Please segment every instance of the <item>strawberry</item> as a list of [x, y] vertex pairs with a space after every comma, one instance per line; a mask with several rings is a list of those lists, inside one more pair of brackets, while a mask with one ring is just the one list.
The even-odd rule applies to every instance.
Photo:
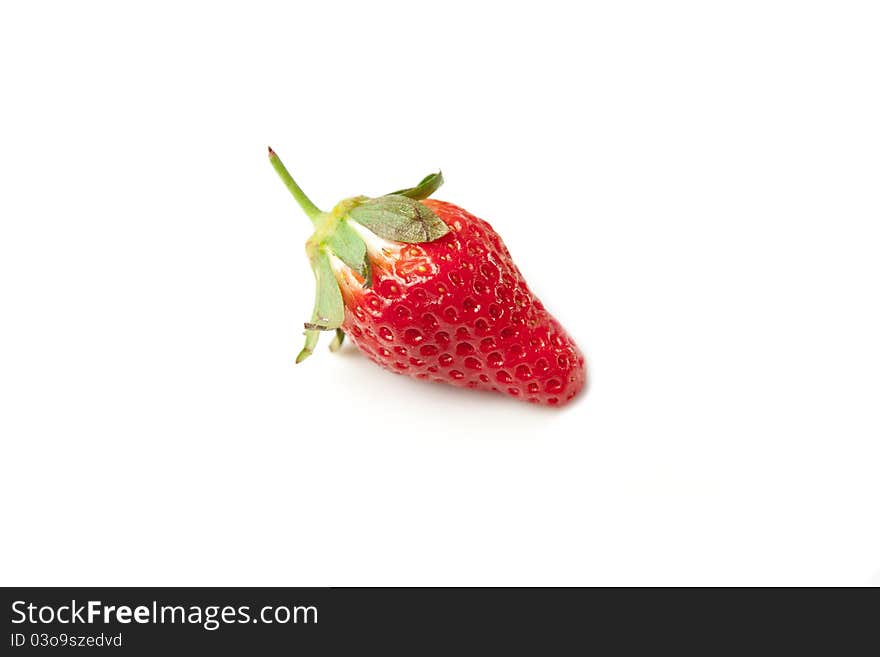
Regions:
[[320, 331], [336, 331], [330, 350], [337, 350], [347, 335], [368, 358], [391, 372], [464, 387], [497, 391], [534, 403], [558, 406], [571, 400], [586, 384], [585, 358], [569, 335], [532, 293], [498, 234], [484, 221], [450, 203], [427, 199], [443, 182], [441, 173], [429, 175], [416, 186], [376, 198], [356, 197], [342, 201], [330, 212], [321, 212], [300, 189], [270, 147], [269, 160], [316, 228], [305, 247], [316, 278], [316, 300], [311, 320], [305, 324], [305, 346], [297, 358], [297, 364], [313, 353]]

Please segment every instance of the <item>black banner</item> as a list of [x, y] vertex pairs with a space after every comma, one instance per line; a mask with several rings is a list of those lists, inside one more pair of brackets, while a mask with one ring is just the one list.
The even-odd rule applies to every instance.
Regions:
[[790, 650], [797, 643], [838, 653], [846, 646], [875, 645], [872, 633], [880, 606], [876, 589], [858, 591], [826, 590], [500, 589], [190, 588], [2, 588], [4, 625], [3, 654], [79, 654], [99, 651], [110, 654], [205, 654], [216, 651], [264, 655], [370, 653], [418, 654], [441, 647], [453, 654], [498, 654], [501, 649], [538, 654], [567, 654], [602, 647], [628, 652], [648, 648], [691, 648], [713, 652], [718, 648]]

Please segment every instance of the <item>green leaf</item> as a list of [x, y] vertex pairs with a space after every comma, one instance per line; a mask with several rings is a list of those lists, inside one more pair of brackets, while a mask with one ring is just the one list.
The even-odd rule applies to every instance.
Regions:
[[328, 255], [324, 251], [317, 250], [311, 254], [311, 262], [316, 281], [315, 302], [310, 322], [304, 323], [306, 340], [304, 348], [297, 357], [296, 362], [300, 363], [313, 352], [318, 340], [319, 331], [327, 331], [337, 329], [342, 325], [344, 318], [344, 305], [341, 293], [330, 263]]
[[344, 322], [344, 305], [339, 287], [331, 266], [328, 254], [319, 250], [312, 259], [312, 266], [316, 281], [316, 296], [311, 321], [304, 325], [307, 330], [327, 331], [337, 328]]
[[305, 332], [306, 339], [304, 348], [299, 353], [296, 358], [295, 363], [298, 364], [300, 363], [313, 353], [314, 349], [318, 342], [319, 332], [314, 330], [308, 331]]
[[366, 247], [363, 240], [352, 227], [343, 221], [336, 226], [333, 233], [325, 242], [326, 246], [340, 259], [347, 265], [362, 275], [365, 275], [364, 269], [366, 252]]
[[316, 295], [310, 329], [325, 330], [332, 330], [342, 325], [344, 318], [344, 304], [339, 286], [331, 266], [329, 258], [326, 253], [319, 251], [315, 256], [313, 263], [313, 269], [316, 279]]
[[334, 352], [338, 351], [341, 347], [345, 338], [345, 334], [342, 330], [337, 328], [335, 332], [335, 335], [329, 347], [330, 351]]
[[371, 263], [368, 256], [365, 256], [364, 262], [363, 273], [364, 279], [363, 288], [367, 289], [371, 288], [373, 283], [372, 274], [372, 268]]
[[449, 232], [449, 227], [431, 210], [426, 206], [413, 199], [398, 195], [389, 195], [368, 200], [349, 211], [350, 218], [387, 240], [410, 243], [417, 243], [434, 241]]
[[417, 200], [422, 200], [427, 198], [433, 194], [444, 182], [442, 171], [427, 175], [420, 183], [414, 187], [393, 192], [387, 195], [398, 195]]
[[341, 221], [337, 225], [330, 237], [325, 242], [327, 247], [348, 266], [361, 275], [364, 279], [363, 287], [368, 288], [372, 286], [372, 270], [364, 241], [346, 221]]

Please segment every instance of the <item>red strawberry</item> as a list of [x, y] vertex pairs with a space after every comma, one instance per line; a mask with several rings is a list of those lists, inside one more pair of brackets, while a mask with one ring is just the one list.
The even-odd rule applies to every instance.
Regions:
[[373, 199], [358, 197], [340, 202], [330, 214], [319, 211], [298, 187], [270, 147], [270, 161], [316, 227], [306, 247], [317, 281], [316, 303], [311, 321], [305, 325], [306, 345], [296, 360], [300, 362], [313, 352], [320, 330], [337, 330], [331, 349], [338, 349], [345, 334], [374, 362], [396, 373], [466, 387], [498, 391], [535, 403], [558, 405], [570, 400], [586, 385], [585, 359], [569, 335], [531, 292], [499, 236], [488, 223], [449, 203], [425, 199], [443, 183], [440, 173], [426, 177], [418, 186]]

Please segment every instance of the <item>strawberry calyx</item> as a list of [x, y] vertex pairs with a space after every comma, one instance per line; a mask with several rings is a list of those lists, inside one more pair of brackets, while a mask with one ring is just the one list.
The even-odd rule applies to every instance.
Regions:
[[443, 183], [442, 171], [437, 171], [439, 172], [430, 174], [424, 178], [414, 187], [396, 191], [387, 195], [394, 195], [405, 196], [412, 199], [419, 200], [424, 200], [431, 196]]
[[292, 177], [271, 146], [268, 150], [270, 163], [314, 226], [314, 231], [306, 243], [306, 252], [316, 280], [315, 302], [310, 320], [304, 324], [305, 345], [296, 358], [296, 363], [300, 363], [314, 351], [321, 331], [335, 331], [330, 350], [337, 351], [345, 338], [341, 328], [345, 315], [345, 307], [337, 273], [348, 267], [365, 288], [371, 286], [373, 261], [376, 255], [375, 244], [384, 241], [413, 244], [434, 241], [449, 232], [449, 228], [431, 209], [419, 202], [434, 193], [444, 183], [441, 171], [428, 175], [415, 186], [373, 198], [360, 196], [344, 199], [329, 212], [323, 212], [309, 199]]

